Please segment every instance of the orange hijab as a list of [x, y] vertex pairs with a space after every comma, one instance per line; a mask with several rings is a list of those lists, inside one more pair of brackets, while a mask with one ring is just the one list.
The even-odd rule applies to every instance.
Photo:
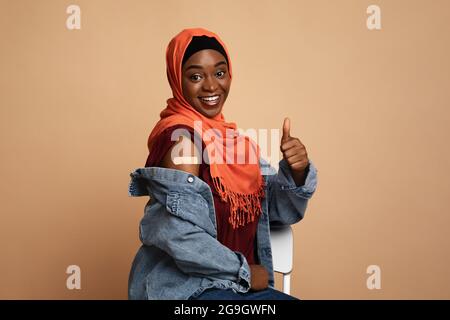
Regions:
[[[235, 229], [253, 221], [261, 212], [261, 200], [264, 196], [264, 185], [258, 162], [260, 153], [258, 145], [252, 140], [245, 136], [238, 134], [230, 135], [228, 130], [236, 130], [236, 123], [226, 122], [222, 113], [210, 118], [204, 116], [193, 108], [184, 98], [182, 92], [182, 60], [186, 49], [193, 37], [205, 35], [216, 39], [223, 47], [228, 57], [228, 67], [230, 79], [232, 75], [232, 71], [230, 59], [226, 46], [216, 34], [201, 28], [194, 28], [183, 30], [170, 41], [166, 51], [167, 76], [174, 96], [167, 100], [167, 106], [160, 114], [160, 119], [148, 138], [148, 146], [149, 152], [158, 152], [158, 150], [151, 150], [156, 137], [166, 129], [177, 124], [187, 125], [200, 135], [205, 144], [208, 158], [210, 162], [210, 172], [214, 186], [222, 200], [230, 204], [230, 211], [229, 222]], [[211, 139], [211, 129], [215, 130], [219, 135]], [[194, 121], [201, 121], [201, 129], [194, 125]], [[245, 163], [237, 161], [236, 157], [245, 157]], [[228, 163], [227, 158], [230, 159], [235, 156], [234, 163]], [[208, 130], [209, 134], [204, 133]]]

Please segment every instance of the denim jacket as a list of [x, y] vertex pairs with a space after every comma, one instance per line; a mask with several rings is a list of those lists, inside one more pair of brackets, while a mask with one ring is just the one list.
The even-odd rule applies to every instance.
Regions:
[[[213, 198], [209, 185], [196, 176], [179, 170], [157, 167], [136, 168], [130, 175], [129, 196], [150, 196], [150, 200], [146, 204], [143, 217], [140, 223], [139, 235], [142, 243], [134, 259], [129, 276], [128, 291], [128, 299], [187, 299], [198, 296], [207, 288], [231, 289], [237, 292], [246, 293], [250, 287], [250, 269], [245, 257], [239, 252], [235, 252], [220, 243], [217, 239], [216, 219]], [[294, 224], [303, 218], [309, 200], [315, 191], [317, 183], [317, 170], [311, 161], [304, 186], [297, 187], [292, 177], [287, 163], [282, 159], [279, 164], [278, 172], [265, 161], [260, 161], [261, 172], [264, 178], [266, 196], [262, 201], [262, 213], [259, 219], [256, 232], [257, 250], [257, 260], [269, 271], [269, 287], [274, 287], [274, 279], [270, 238], [270, 226]]]

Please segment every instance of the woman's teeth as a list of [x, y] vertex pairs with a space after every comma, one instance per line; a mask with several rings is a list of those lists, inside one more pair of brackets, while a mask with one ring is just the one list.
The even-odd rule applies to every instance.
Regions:
[[218, 95], [214, 95], [216, 96], [206, 97], [199, 97], [201, 101], [209, 105], [214, 105], [218, 103], [219, 101], [220, 96]]

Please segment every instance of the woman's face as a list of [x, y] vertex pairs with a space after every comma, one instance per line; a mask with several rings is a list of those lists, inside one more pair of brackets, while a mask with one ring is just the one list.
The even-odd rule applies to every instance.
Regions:
[[228, 95], [230, 87], [231, 81], [225, 57], [217, 51], [210, 49], [206, 49], [197, 52], [190, 57], [188, 59], [183, 66], [182, 71], [182, 85], [183, 95], [192, 107], [205, 116], [211, 118], [220, 113]]

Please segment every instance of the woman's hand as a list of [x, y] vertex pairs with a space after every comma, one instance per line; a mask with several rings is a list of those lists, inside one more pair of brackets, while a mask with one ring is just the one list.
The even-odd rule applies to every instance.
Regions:
[[309, 164], [309, 160], [307, 154], [306, 148], [305, 147], [298, 138], [290, 136], [290, 122], [289, 118], [285, 118], [283, 125], [283, 134], [281, 140], [280, 149], [283, 154], [283, 157], [286, 161], [291, 169], [292, 175], [297, 186], [301, 186], [304, 185], [306, 176], [306, 169]]
[[254, 291], [258, 291], [266, 289], [268, 286], [268, 273], [264, 266], [255, 264], [251, 264], [253, 265], [249, 265], [250, 269], [251, 277], [251, 287], [250, 289]]

